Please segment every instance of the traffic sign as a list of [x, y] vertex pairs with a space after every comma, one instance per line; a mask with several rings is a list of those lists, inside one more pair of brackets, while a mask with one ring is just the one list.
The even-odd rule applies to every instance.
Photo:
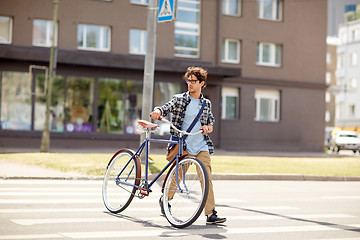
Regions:
[[158, 18], [158, 22], [164, 22], [171, 21], [175, 20], [175, 15], [176, 7], [175, 9], [176, 0], [160, 0], [159, 3], [159, 9]]

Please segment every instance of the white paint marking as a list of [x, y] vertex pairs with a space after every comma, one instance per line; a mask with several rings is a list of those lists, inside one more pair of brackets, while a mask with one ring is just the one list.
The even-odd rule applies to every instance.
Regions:
[[[196, 231], [190, 231], [187, 229], [178, 229], [174, 230], [172, 229], [162, 230], [124, 231], [109, 231], [87, 232], [69, 232], [54, 234], [21, 235], [0, 235], [0, 239], [41, 239], [48, 238], [46, 239], [60, 238], [64, 237], [78, 239], [93, 239], [116, 238], [123, 237], [121, 238], [132, 237], [157, 237], [186, 236], [209, 234], [220, 234], [224, 235], [235, 234], [246, 234], [269, 233], [303, 232], [316, 231], [345, 231], [342, 229], [336, 228], [332, 226], [320, 225], [308, 225], [304, 226], [297, 226], [275, 227], [267, 227], [245, 228], [230, 228], [226, 227], [216, 228], [196, 229]], [[360, 228], [360, 223], [355, 225], [349, 225], [348, 228]]]
[[360, 196], [325, 196], [321, 198], [328, 199], [360, 199]]
[[[54, 218], [32, 219], [10, 219], [14, 224], [25, 225], [48, 224], [73, 223], [79, 223], [114, 222], [120, 222], [129, 221], [128, 219], [120, 217], [116, 217], [108, 216], [110, 217], [94, 218]], [[355, 218], [355, 216], [348, 215], [344, 214], [325, 214], [313, 215], [297, 215], [275, 216], [264, 215], [258, 216], [231, 216], [227, 217], [229, 221], [240, 220], [246, 221], [253, 220], [269, 220], [289, 218], [314, 219], [318, 219], [327, 218], [331, 219], [340, 218]], [[139, 221], [164, 222], [167, 220], [163, 217], [136, 217]]]

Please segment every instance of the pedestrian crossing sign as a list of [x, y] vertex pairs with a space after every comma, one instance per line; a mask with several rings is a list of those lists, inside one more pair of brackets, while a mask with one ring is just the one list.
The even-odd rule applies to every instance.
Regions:
[[171, 21], [175, 20], [175, 15], [176, 7], [175, 9], [176, 0], [160, 0], [159, 3], [158, 22], [164, 22]]

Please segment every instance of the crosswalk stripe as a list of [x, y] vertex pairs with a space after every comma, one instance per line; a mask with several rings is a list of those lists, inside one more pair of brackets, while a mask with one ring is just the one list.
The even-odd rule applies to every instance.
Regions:
[[[34, 208], [6, 208], [0, 209], [0, 213], [48, 213], [65, 212], [63, 213], [69, 212], [73, 213], [74, 212], [99, 212], [108, 211], [105, 207], [100, 208], [96, 207], [92, 208]], [[282, 206], [247, 206], [235, 209], [233, 207], [217, 206], [216, 205], [216, 209], [222, 211], [233, 211], [245, 209], [258, 210], [264, 210], [265, 207], [267, 211], [268, 210], [280, 210], [284, 209], [293, 210], [297, 208]], [[152, 205], [152, 207], [136, 206], [131, 205], [123, 212], [134, 212], [155, 211], [159, 211], [159, 205]]]
[[[76, 223], [113, 222], [117, 222], [127, 221], [129, 220], [125, 218], [112, 217], [92, 218], [86, 217], [88, 218], [53, 218], [31, 219], [11, 219], [12, 222], [19, 225], [28, 225], [43, 224]], [[322, 219], [327, 218], [331, 219], [340, 218], [357, 218], [354, 216], [343, 214], [320, 214], [318, 215], [310, 214], [308, 215], [297, 215], [275, 216], [268, 215], [256, 216], [229, 216], [226, 218], [230, 221], [240, 220], [244, 221], [255, 220], [271, 220], [289, 218], [314, 219]], [[140, 221], [152, 221], [161, 222], [165, 220], [165, 217], [161, 216], [162, 217], [135, 217]]]
[[22, 240], [29, 239], [51, 239], [58, 238], [62, 238], [64, 237], [59, 234], [30, 234], [26, 235], [0, 235], [0, 239], [6, 240], [17, 239], [24, 239]]
[[37, 188], [31, 187], [33, 188], [8, 187], [10, 188], [0, 188], [0, 191], [3, 192], [25, 192], [23, 191], [30, 192], [54, 192], [69, 191], [73, 192], [92, 191], [101, 192], [101, 187], [95, 188], [86, 188], [82, 187], [74, 188], [65, 188], [55, 187], [57, 188], [51, 187], [45, 187], [41, 188], [35, 187]]
[[[47, 239], [56, 238], [70, 238], [81, 239], [79, 238], [91, 239], [117, 238], [121, 236], [122, 238], [131, 237], [154, 237], [158, 236], [165, 237], [181, 237], [190, 236], [194, 234], [198, 235], [207, 234], [217, 234], [221, 233], [222, 235], [237, 234], [266, 233], [275, 233], [298, 232], [321, 231], [339, 231], [344, 229], [337, 228], [330, 225], [307, 225], [303, 226], [296, 226], [274, 227], [261, 227], [239, 228], [229, 228], [227, 227], [215, 228], [197, 229], [196, 233], [192, 233], [191, 231], [179, 229], [174, 230], [172, 229], [149, 230], [137, 231], [108, 231], [86, 232], [68, 232], [53, 234], [20, 235], [0, 235], [1, 239], [40, 239], [49, 238]], [[348, 229], [356, 228], [356, 230], [359, 230], [360, 224], [356, 224], [354, 225], [349, 225]]]
[[360, 196], [324, 196], [321, 198], [326, 199], [360, 199]]
[[79, 203], [101, 203], [102, 201], [100, 198], [98, 199], [0, 199], [0, 204], [45, 204], [49, 203], [50, 204], [54, 204], [54, 203], [58, 204]]
[[56, 191], [58, 192], [30, 192], [32, 193], [24, 192], [0, 192], [0, 196], [28, 196], [26, 197], [35, 196], [98, 196], [102, 193], [96, 192], [60, 192]]
[[360, 238], [360, 237], [356, 237], [358, 238], [330, 238], [332, 239], [328, 238], [314, 239], [312, 240], [359, 240]]
[[[36, 199], [29, 198], [19, 199], [0, 199], [0, 204], [25, 204], [23, 203], [32, 204], [38, 204], [55, 203], [59, 204], [64, 203], [102, 203], [101, 193], [100, 195], [99, 193], [97, 198], [74, 198], [68, 199], [58, 198]], [[246, 202], [245, 200], [235, 199], [217, 199], [216, 203], [241, 203]], [[143, 201], [147, 203], [151, 203], [158, 202], [158, 198], [153, 198], [144, 200], [136, 199], [135, 197], [134, 202], [136, 202]]]

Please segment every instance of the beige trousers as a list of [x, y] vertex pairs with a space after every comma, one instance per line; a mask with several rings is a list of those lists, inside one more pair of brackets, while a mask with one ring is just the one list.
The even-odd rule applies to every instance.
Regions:
[[[212, 175], [211, 162], [210, 155], [208, 151], [202, 151], [198, 154], [197, 155], [193, 155], [189, 154], [186, 150], [182, 153], [185, 155], [192, 156], [197, 158], [204, 163], [205, 166], [209, 177], [209, 189], [207, 201], [205, 205], [204, 211], [205, 215], [207, 215], [211, 214], [213, 209], [215, 209], [215, 204], [213, 188], [212, 179]], [[177, 187], [176, 185], [176, 181], [177, 180], [173, 179], [169, 189], [174, 189], [173, 194], [169, 194], [169, 199], [172, 199], [173, 195], [174, 194]], [[187, 169], [184, 170], [187, 171]]]

